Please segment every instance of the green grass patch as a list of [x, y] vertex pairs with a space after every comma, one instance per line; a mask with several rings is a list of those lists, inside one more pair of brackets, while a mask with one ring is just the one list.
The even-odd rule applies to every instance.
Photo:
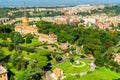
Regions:
[[24, 57], [25, 58], [27, 58], [33, 60], [43, 61], [47, 61], [47, 57], [46, 56], [42, 56], [48, 53], [50, 52], [46, 50], [38, 50], [37, 53], [31, 53], [28, 55], [26, 51], [23, 51], [22, 54]]
[[84, 62], [85, 62], [86, 65], [83, 67], [74, 67], [71, 65], [69, 60], [66, 61], [60, 64], [53, 66], [53, 70], [55, 68], [61, 68], [65, 74], [76, 73], [85, 72], [83, 71], [88, 71], [90, 69], [89, 64], [89, 60], [80, 60]]
[[117, 53], [119, 51], [120, 47], [119, 45], [118, 47], [116, 47], [112, 50]]
[[14, 68], [11, 68], [13, 69], [9, 69], [15, 74], [15, 79], [18, 80], [23, 80], [20, 78], [22, 78], [24, 71], [18, 71]]
[[33, 38], [32, 41], [32, 43], [26, 43], [26, 42], [23, 44], [21, 45], [27, 47], [34, 46], [40, 44], [40, 42], [37, 38]]
[[15, 50], [11, 51], [8, 50], [8, 47], [2, 47], [1, 49], [4, 53], [4, 55], [11, 55], [15, 53], [16, 51]]
[[120, 74], [119, 74], [115, 72], [110, 70], [110, 69], [105, 68], [101, 68], [94, 71], [94, 72], [81, 77], [80, 76], [80, 80], [89, 80], [87, 79], [92, 80], [111, 80], [115, 79], [120, 78]]
[[[75, 80], [111, 80], [120, 78], [120, 74], [116, 73], [117, 72], [112, 71], [109, 69], [103, 67], [103, 68], [96, 69], [95, 71], [83, 76], [80, 76], [80, 78], [76, 78]], [[68, 76], [69, 79], [70, 76]], [[66, 80], [67, 80], [67, 78], [65, 79]], [[75, 75], [74, 77], [76, 77]]]

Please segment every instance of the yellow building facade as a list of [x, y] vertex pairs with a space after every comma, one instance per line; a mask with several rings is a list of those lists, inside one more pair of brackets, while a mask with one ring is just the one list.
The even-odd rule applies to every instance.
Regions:
[[20, 33], [21, 34], [29, 34], [29, 33], [34, 35], [35, 34], [39, 33], [38, 32], [38, 28], [35, 26], [29, 25], [29, 19], [25, 17], [23, 17], [22, 20], [22, 24], [21, 25], [17, 25], [15, 28], [15, 31]]

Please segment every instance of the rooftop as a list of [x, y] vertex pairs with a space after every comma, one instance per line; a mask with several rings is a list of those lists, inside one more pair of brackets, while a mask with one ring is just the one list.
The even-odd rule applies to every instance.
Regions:
[[0, 74], [7, 73], [7, 70], [2, 66], [0, 66]]

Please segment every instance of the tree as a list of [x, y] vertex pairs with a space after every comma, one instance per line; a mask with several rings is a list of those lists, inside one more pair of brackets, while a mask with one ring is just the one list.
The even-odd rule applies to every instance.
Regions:
[[33, 38], [32, 34], [27, 34], [26, 37], [30, 39], [34, 39]]
[[120, 29], [120, 23], [118, 23], [118, 29]]
[[96, 57], [95, 63], [96, 65], [101, 67], [104, 66], [105, 61], [104, 58], [101, 54], [102, 53], [96, 52], [95, 55], [95, 59]]
[[0, 33], [0, 38], [3, 40], [7, 40], [8, 34], [6, 33]]
[[11, 51], [14, 49], [14, 45], [13, 44], [9, 44], [8, 46], [8, 50]]
[[31, 43], [32, 42], [31, 38], [32, 40], [33, 38], [32, 34], [27, 34], [26, 37], [26, 43]]
[[18, 54], [20, 50], [19, 43], [23, 43], [24, 39], [22, 38], [21, 34], [17, 32], [13, 32], [12, 34], [11, 32], [11, 39], [15, 46], [15, 50], [16, 50]]
[[15, 32], [13, 33], [11, 33], [11, 39], [13, 43], [17, 44], [22, 43], [23, 39], [21, 35], [19, 34], [21, 33]]
[[25, 71], [23, 76], [23, 80], [40, 80], [41, 78], [41, 71], [39, 70], [37, 70], [34, 68], [30, 70], [27, 70]]
[[58, 55], [55, 56], [56, 61], [58, 61], [62, 60], [62, 56], [58, 54]]
[[82, 19], [81, 18], [80, 23], [83, 23], [86, 22]]
[[0, 60], [4, 58], [5, 56], [3, 51], [1, 49], [0, 51]]
[[28, 61], [21, 59], [19, 59], [19, 62], [17, 62], [16, 68], [19, 72], [19, 70], [23, 70], [27, 68], [28, 62]]
[[26, 39], [26, 43], [31, 43], [32, 41], [28, 36]]

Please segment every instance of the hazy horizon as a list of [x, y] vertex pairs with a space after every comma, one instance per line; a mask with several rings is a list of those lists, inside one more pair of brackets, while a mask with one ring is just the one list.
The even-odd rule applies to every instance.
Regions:
[[64, 5], [80, 5], [84, 4], [82, 5], [87, 4], [119, 4], [120, 2], [120, 0], [0, 0], [0, 6], [4, 6], [2, 7], [7, 6], [23, 6], [24, 5], [24, 1], [26, 1], [26, 5], [29, 6], [49, 6]]

